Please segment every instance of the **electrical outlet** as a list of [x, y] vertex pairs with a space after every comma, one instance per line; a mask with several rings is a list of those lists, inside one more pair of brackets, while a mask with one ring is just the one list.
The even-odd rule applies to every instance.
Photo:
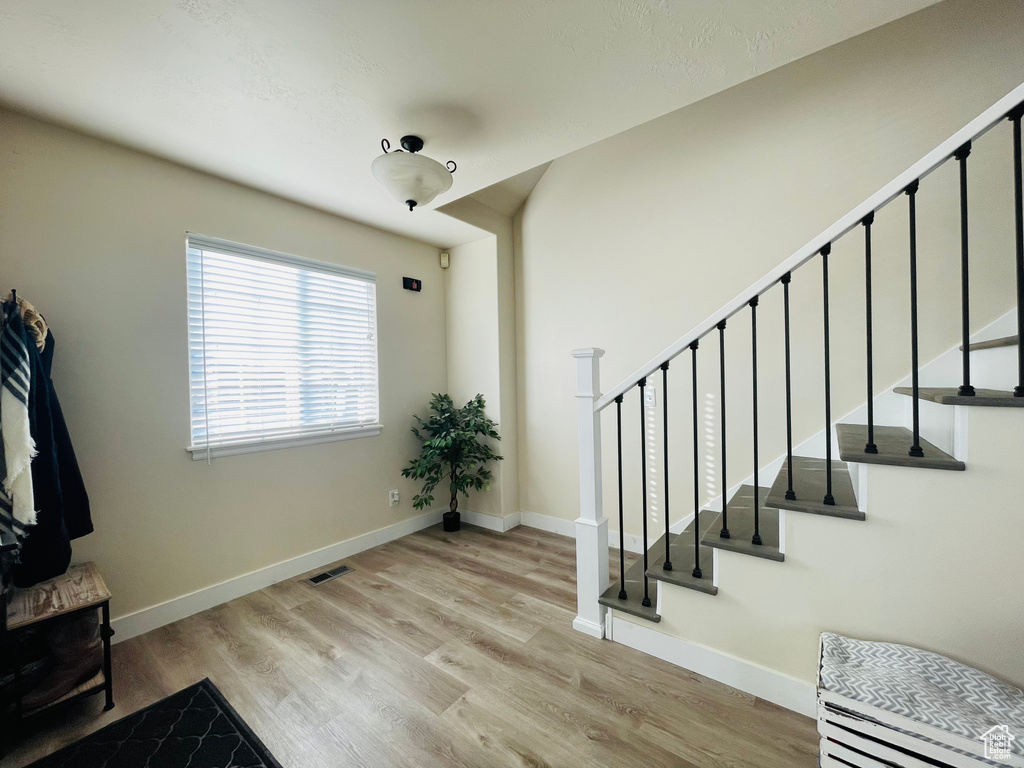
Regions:
[[644, 394], [644, 403], [645, 407], [652, 408], [656, 406], [656, 389], [652, 386], [648, 385], [645, 389]]
[[399, 490], [395, 489], [389, 492], [389, 507], [395, 506], [399, 504], [400, 500]]

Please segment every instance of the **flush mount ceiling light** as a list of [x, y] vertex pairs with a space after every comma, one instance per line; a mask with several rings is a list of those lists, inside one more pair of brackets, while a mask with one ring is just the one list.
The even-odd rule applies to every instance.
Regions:
[[428, 204], [439, 194], [448, 190], [452, 185], [452, 174], [456, 169], [456, 164], [450, 160], [444, 165], [424, 155], [417, 154], [423, 147], [424, 141], [416, 136], [408, 135], [401, 138], [401, 145], [405, 151], [399, 150], [390, 151], [390, 142], [385, 138], [381, 144], [384, 154], [376, 158], [371, 165], [371, 170], [375, 178], [383, 184], [394, 198], [408, 206], [411, 212], [415, 206]]

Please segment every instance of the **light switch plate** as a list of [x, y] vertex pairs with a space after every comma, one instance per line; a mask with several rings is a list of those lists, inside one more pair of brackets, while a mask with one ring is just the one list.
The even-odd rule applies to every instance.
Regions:
[[645, 407], [652, 408], [656, 406], [656, 389], [650, 385], [645, 388], [644, 395], [644, 403]]

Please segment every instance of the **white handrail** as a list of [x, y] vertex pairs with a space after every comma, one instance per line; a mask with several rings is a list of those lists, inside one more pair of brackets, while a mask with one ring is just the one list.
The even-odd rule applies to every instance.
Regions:
[[824, 246], [834, 242], [858, 225], [869, 214], [877, 211], [902, 194], [909, 184], [926, 176], [951, 158], [954, 152], [965, 143], [977, 139], [1006, 117], [1008, 113], [1024, 101], [1024, 83], [1016, 88], [880, 190], [809, 242], [776, 268], [707, 318], [595, 402], [595, 411], [601, 411], [634, 386], [640, 379], [654, 374], [664, 362], [671, 360], [688, 348], [690, 344], [714, 330], [719, 323], [731, 317], [748, 305], [751, 299], [764, 293], [780, 281], [786, 273], [792, 272], [818, 254]]

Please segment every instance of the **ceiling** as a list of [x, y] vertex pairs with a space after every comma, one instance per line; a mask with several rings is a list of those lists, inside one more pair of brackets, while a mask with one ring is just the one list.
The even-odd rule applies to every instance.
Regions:
[[497, 183], [476, 191], [472, 194], [473, 198], [507, 217], [513, 216], [523, 204], [552, 163], [549, 161]]
[[[562, 155], [659, 116], [793, 60], [932, 4], [933, 0], [607, 0], [301, 0], [0, 0], [0, 104], [307, 204], [443, 247], [479, 238], [479, 230], [431, 209], [521, 174]], [[385, 136], [395, 147], [406, 132], [425, 138], [424, 155], [458, 162], [454, 187], [428, 207], [411, 212], [393, 200], [369, 173]], [[523, 185], [483, 193], [499, 206], [512, 206]]]

